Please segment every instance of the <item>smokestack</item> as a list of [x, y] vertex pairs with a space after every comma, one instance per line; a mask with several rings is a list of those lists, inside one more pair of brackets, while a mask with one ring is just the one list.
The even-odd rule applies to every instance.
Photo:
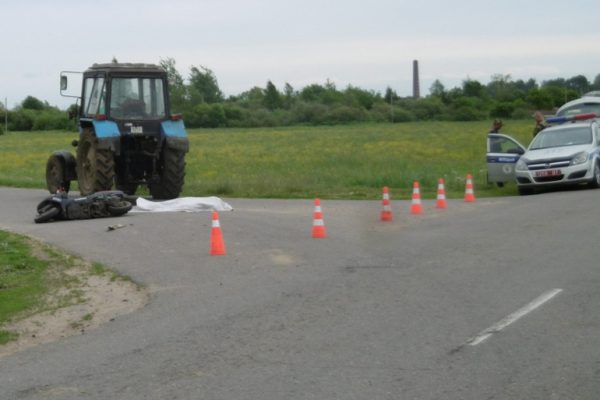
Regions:
[[420, 98], [420, 92], [419, 73], [418, 60], [413, 60], [413, 98], [417, 99]]

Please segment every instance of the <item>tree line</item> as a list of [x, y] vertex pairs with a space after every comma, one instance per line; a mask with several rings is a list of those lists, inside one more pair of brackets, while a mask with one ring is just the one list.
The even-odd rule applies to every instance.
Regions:
[[[558, 78], [538, 83], [535, 79], [523, 80], [513, 80], [510, 75], [494, 74], [487, 84], [468, 78], [463, 81], [461, 86], [448, 89], [438, 79], [431, 85], [428, 95], [422, 98], [400, 97], [390, 86], [383, 93], [350, 85], [341, 89], [328, 79], [324, 84], [315, 83], [296, 90], [287, 82], [283, 88], [278, 88], [269, 80], [264, 87], [254, 87], [240, 94], [226, 97], [219, 87], [217, 78], [212, 70], [203, 66], [192, 66], [187, 80], [178, 72], [174, 58], [160, 60], [160, 64], [168, 73], [172, 113], [182, 113], [187, 127], [191, 128], [204, 127], [264, 127], [298, 125], [328, 125], [361, 122], [400, 122], [434, 120], [453, 121], [470, 121], [494, 118], [515, 119], [530, 118], [532, 111], [541, 110], [549, 113], [566, 102], [591, 91], [600, 90], [600, 73], [591, 83], [583, 74], [568, 78]], [[60, 129], [75, 129], [75, 123], [67, 118], [67, 113], [32, 96], [28, 96], [21, 104], [8, 112], [8, 128], [14, 131]], [[75, 104], [67, 111], [74, 112]]]

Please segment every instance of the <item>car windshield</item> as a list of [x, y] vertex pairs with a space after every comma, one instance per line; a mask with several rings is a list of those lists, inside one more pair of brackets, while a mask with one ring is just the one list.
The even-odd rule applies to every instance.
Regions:
[[112, 117], [126, 119], [155, 119], [164, 118], [165, 114], [165, 109], [163, 83], [162, 79], [146, 78], [113, 78], [111, 88], [110, 111]]
[[530, 147], [530, 150], [567, 146], [588, 144], [592, 143], [592, 133], [589, 126], [578, 127], [555, 130], [546, 130], [539, 133], [535, 138]]

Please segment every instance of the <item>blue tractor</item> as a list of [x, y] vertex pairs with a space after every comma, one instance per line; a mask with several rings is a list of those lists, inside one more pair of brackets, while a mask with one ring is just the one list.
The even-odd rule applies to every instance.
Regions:
[[[60, 190], [68, 191], [72, 180], [77, 180], [80, 193], [84, 196], [97, 192], [111, 190], [113, 186], [129, 195], [134, 195], [139, 185], [146, 185], [154, 199], [171, 199], [179, 196], [183, 188], [185, 172], [185, 155], [189, 149], [189, 142], [181, 114], [171, 114], [170, 107], [167, 73], [160, 66], [145, 64], [111, 63], [107, 64], [95, 64], [84, 72], [81, 95], [80, 104], [77, 109], [79, 138], [71, 143], [76, 147], [76, 156], [65, 150], [54, 152], [47, 161], [46, 180], [49, 193], [55, 193]], [[68, 89], [68, 73], [61, 73], [61, 94]]]

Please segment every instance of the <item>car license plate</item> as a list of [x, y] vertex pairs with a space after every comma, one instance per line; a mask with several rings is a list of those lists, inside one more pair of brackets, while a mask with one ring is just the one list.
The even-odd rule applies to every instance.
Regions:
[[535, 176], [538, 177], [545, 177], [558, 176], [562, 174], [561, 170], [559, 169], [551, 169], [553, 170], [548, 170], [536, 171]]
[[143, 126], [131, 126], [131, 133], [134, 134], [143, 134]]

